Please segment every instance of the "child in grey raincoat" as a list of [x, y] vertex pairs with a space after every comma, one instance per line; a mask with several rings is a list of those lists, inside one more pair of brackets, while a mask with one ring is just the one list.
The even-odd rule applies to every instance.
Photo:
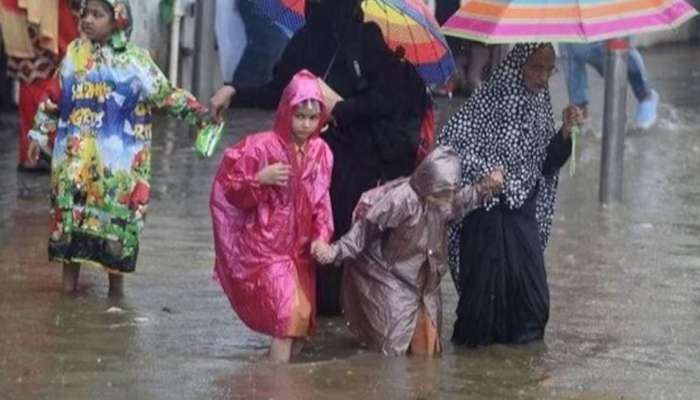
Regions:
[[350, 328], [372, 347], [386, 354], [399, 355], [408, 353], [432, 355], [441, 352], [440, 334], [442, 318], [441, 279], [448, 270], [447, 259], [447, 241], [448, 223], [457, 221], [480, 204], [483, 197], [490, 196], [500, 187], [501, 171], [496, 171], [475, 186], [461, 188], [461, 168], [459, 159], [454, 151], [446, 147], [438, 147], [429, 154], [411, 177], [398, 179], [363, 194], [354, 213], [354, 224], [348, 233], [331, 245], [317, 249], [315, 256], [322, 262], [345, 263], [341, 294], [341, 302]]

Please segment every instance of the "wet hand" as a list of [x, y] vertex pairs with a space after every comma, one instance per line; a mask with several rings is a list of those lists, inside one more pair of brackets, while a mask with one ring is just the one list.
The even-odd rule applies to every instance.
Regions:
[[210, 100], [209, 110], [211, 118], [218, 122], [222, 121], [225, 110], [229, 108], [231, 102], [236, 93], [235, 87], [231, 86], [224, 86], [218, 90]]
[[478, 192], [481, 197], [488, 199], [502, 192], [504, 186], [505, 178], [504, 174], [503, 169], [499, 167], [494, 170], [487, 176], [482, 179], [478, 184]]
[[319, 264], [326, 265], [332, 264], [336, 259], [338, 254], [337, 248], [334, 247], [323, 241], [317, 240], [312, 243], [311, 248], [311, 253], [314, 258]]
[[29, 140], [28, 154], [27, 154], [29, 161], [29, 166], [35, 166], [37, 163], [39, 159], [41, 150], [39, 145], [33, 140]]
[[583, 109], [575, 105], [570, 105], [563, 110], [562, 116], [563, 124], [562, 129], [562, 133], [565, 139], [568, 139], [571, 135], [573, 126], [580, 126], [584, 124], [585, 120], [585, 115]]
[[258, 181], [261, 185], [274, 186], [286, 186], [291, 175], [291, 167], [287, 164], [279, 162], [278, 163], [272, 164], [260, 170], [257, 177]]
[[502, 168], [498, 167], [490, 173], [488, 177], [492, 184], [492, 189], [500, 192], [503, 188], [505, 180], [504, 172]]
[[326, 83], [322, 79], [318, 78], [319, 84], [324, 97], [324, 101], [325, 105], [330, 113], [334, 109], [337, 103], [344, 99]]

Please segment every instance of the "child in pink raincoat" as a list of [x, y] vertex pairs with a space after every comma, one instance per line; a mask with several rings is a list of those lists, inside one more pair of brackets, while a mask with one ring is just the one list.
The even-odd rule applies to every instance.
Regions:
[[253, 330], [272, 336], [270, 356], [273, 360], [287, 362], [290, 358], [294, 340], [308, 335], [315, 329], [315, 263], [311, 255], [312, 250], [332, 239], [333, 227], [329, 189], [333, 159], [331, 151], [319, 135], [328, 115], [319, 81], [312, 73], [304, 70], [296, 74], [283, 93], [278, 108], [273, 130], [249, 136], [240, 143], [227, 149], [215, 180], [210, 203], [213, 220], [216, 256], [215, 273], [234, 310], [245, 324]]

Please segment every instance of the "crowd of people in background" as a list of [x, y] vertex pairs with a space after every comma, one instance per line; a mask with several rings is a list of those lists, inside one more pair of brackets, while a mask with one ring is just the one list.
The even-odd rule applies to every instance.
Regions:
[[[521, 344], [543, 339], [549, 316], [549, 295], [544, 256], [554, 215], [559, 171], [571, 155], [573, 129], [588, 120], [587, 64], [604, 74], [604, 44], [562, 45], [558, 49], [571, 99], [557, 127], [548, 83], [557, 70], [557, 49], [550, 44], [485, 45], [464, 40], [448, 39], [458, 65], [456, 76], [443, 87], [427, 88], [416, 69], [388, 47], [377, 24], [364, 21], [359, 0], [307, 0], [305, 26], [291, 36], [258, 11], [254, 0], [216, 0], [216, 33], [223, 84], [205, 107], [187, 92], [173, 87], [144, 50], [129, 42], [134, 17], [128, 0], [53, 1], [54, 9], [41, 0], [2, 0], [0, 12], [6, 72], [20, 83], [19, 170], [51, 169], [51, 228], [48, 239], [50, 259], [63, 264], [64, 290], [75, 291], [81, 265], [96, 265], [108, 273], [111, 293], [122, 295], [122, 276], [134, 272], [150, 197], [151, 111], [160, 108], [200, 129], [221, 122], [228, 109], [255, 108], [277, 110], [273, 126], [250, 135], [224, 152], [211, 199], [218, 280], [236, 313], [249, 328], [273, 337], [269, 355], [276, 361], [288, 361], [304, 338], [316, 331], [316, 314], [344, 315], [352, 331], [368, 345], [386, 354], [437, 354], [443, 349], [441, 282], [449, 270], [460, 296], [452, 340], [457, 345]], [[639, 104], [635, 122], [640, 128], [650, 128], [655, 122], [660, 95], [651, 87], [639, 51], [629, 52], [629, 80]], [[436, 134], [425, 134], [434, 104], [428, 89], [435, 95], [464, 95], [464, 104]], [[436, 19], [442, 23], [459, 8], [460, 0], [436, 0]], [[421, 152], [424, 138], [436, 138], [431, 151]]]

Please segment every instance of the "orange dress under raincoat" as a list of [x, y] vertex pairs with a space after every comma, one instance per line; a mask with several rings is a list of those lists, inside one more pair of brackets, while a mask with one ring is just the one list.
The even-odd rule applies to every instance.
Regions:
[[[334, 233], [329, 190], [333, 160], [331, 151], [318, 135], [327, 115], [317, 77], [307, 71], [301, 71], [293, 79], [283, 94], [278, 108], [273, 131], [254, 134], [226, 150], [214, 183], [210, 204], [213, 221], [216, 253], [215, 274], [235, 311], [244, 323], [253, 330], [275, 337], [304, 337], [315, 328], [316, 267], [310, 252], [311, 243], [316, 240], [329, 241]], [[307, 100], [318, 100], [322, 105], [322, 121], [316, 133], [310, 138], [302, 149], [297, 149], [292, 140], [292, 117], [295, 107]], [[263, 167], [280, 162], [290, 164], [292, 175], [286, 187], [261, 186], [256, 177]]]

